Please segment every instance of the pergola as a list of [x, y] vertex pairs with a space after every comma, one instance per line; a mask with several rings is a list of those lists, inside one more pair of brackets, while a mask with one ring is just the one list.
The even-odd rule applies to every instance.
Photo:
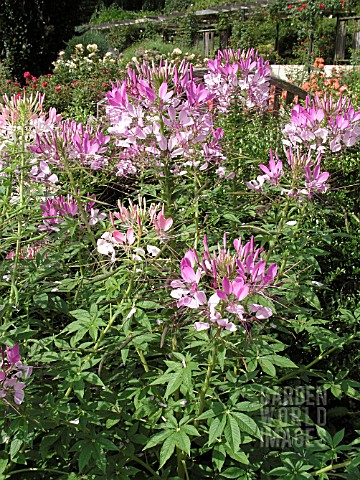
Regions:
[[[249, 14], [257, 9], [268, 7], [275, 0], [254, 0], [256, 1], [243, 3], [237, 2], [212, 7], [205, 10], [195, 11], [191, 13], [198, 19], [198, 28], [195, 35], [195, 46], [198, 47], [202, 39], [203, 53], [205, 57], [209, 56], [215, 49], [215, 38], [217, 32], [219, 35], [219, 48], [223, 49], [227, 47], [231, 32], [232, 22], [230, 17], [225, 28], [220, 30], [218, 27], [219, 14], [228, 14], [240, 12], [244, 21]], [[175, 12], [171, 14], [154, 16], [110, 22], [94, 25], [90, 24], [86, 25], [86, 29], [97, 30], [106, 30], [131, 25], [139, 25], [147, 23], [153, 23], [162, 27], [164, 36], [170, 32], [178, 32], [179, 26], [176, 20], [183, 16], [184, 12]], [[334, 64], [345, 63], [345, 42], [347, 30], [350, 21], [354, 22], [353, 47], [356, 50], [360, 50], [360, 16], [354, 16], [342, 17], [339, 13], [335, 15], [337, 19], [336, 34]], [[275, 50], [278, 50], [279, 42], [279, 22], [277, 26], [274, 40]], [[288, 19], [289, 15], [278, 16], [279, 20]], [[295, 5], [302, 2], [298, 1], [290, 2]], [[312, 43], [310, 42], [310, 51], [312, 51]]]

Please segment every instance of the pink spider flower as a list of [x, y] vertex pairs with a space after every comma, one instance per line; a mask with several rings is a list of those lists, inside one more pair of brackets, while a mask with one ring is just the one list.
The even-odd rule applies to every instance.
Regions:
[[[241, 239], [234, 240], [235, 254], [231, 253], [227, 246], [226, 235], [224, 235], [222, 246], [218, 245], [218, 251], [210, 252], [206, 236], [204, 238], [204, 250], [200, 258], [195, 250], [187, 251], [180, 264], [181, 279], [173, 280], [170, 284], [172, 288], [170, 295], [177, 300], [177, 307], [196, 309], [205, 319], [195, 322], [194, 328], [198, 331], [206, 330], [214, 326], [233, 332], [237, 330], [237, 323], [243, 326], [249, 334], [252, 319], [262, 320], [270, 317], [273, 313], [271, 308], [251, 302], [252, 294], [265, 296], [265, 291], [274, 285], [278, 265], [272, 263], [267, 269], [265, 260], [261, 259], [262, 248], [255, 248], [254, 238], [244, 244]], [[231, 322], [230, 316], [236, 320]]]
[[29, 378], [32, 372], [32, 367], [23, 365], [21, 361], [21, 357], [18, 344], [16, 344], [11, 348], [6, 346], [6, 350], [0, 347], [1, 358], [0, 367], [0, 398], [3, 398], [7, 403], [9, 400], [9, 396], [13, 398], [15, 404], [20, 405], [24, 399], [24, 393], [25, 383], [21, 381]]

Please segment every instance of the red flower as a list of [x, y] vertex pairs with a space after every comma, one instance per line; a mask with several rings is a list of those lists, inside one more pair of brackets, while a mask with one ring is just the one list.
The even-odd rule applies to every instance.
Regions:
[[292, 4], [288, 5], [288, 9], [292, 9], [294, 7], [291, 5]]
[[55, 89], [55, 91], [60, 91], [61, 90], [61, 86], [56, 86]]
[[302, 7], [300, 5], [297, 9], [298, 11], [302, 11]]
[[303, 10], [304, 9], [306, 8], [306, 4], [304, 2], [302, 5]]
[[45, 87], [49, 84], [47, 82], [43, 82], [42, 85], [42, 87]]
[[6, 79], [6, 83], [10, 84], [11, 82], [12, 81], [8, 79], [7, 81]]
[[320, 9], [324, 9], [325, 7], [325, 6], [322, 2], [319, 6]]
[[28, 78], [32, 77], [31, 73], [27, 71], [28, 72], [24, 72], [24, 75], [23, 75], [25, 79]]

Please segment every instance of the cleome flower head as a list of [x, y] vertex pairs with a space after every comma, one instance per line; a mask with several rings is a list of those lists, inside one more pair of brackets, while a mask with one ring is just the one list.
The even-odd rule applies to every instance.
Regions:
[[19, 405], [23, 402], [25, 394], [24, 393], [25, 383], [20, 380], [25, 380], [29, 378], [32, 372], [32, 367], [23, 365], [21, 361], [21, 357], [18, 344], [16, 344], [12, 347], [6, 346], [6, 348], [0, 347], [0, 353], [1, 357], [0, 362], [0, 398], [4, 399], [5, 402], [9, 403], [12, 398], [16, 405]]
[[206, 235], [204, 239], [204, 250], [200, 257], [195, 250], [188, 250], [180, 263], [181, 278], [176, 279], [171, 282], [172, 290], [170, 294], [172, 298], [176, 299], [177, 308], [188, 308], [196, 310], [200, 319], [194, 323], [194, 327], [197, 331], [204, 330], [214, 327], [232, 332], [236, 331], [241, 324], [249, 334], [252, 320], [261, 320], [269, 318], [273, 313], [270, 307], [253, 302], [252, 298], [263, 298], [265, 302], [268, 289], [274, 286], [275, 278], [277, 274], [277, 264], [272, 264], [268, 266], [261, 256], [263, 249], [255, 248], [253, 236], [248, 243], [243, 243], [241, 238], [234, 240], [233, 245], [235, 252], [231, 253], [226, 244], [226, 235], [224, 235], [223, 246], [218, 245], [218, 250], [210, 253]]

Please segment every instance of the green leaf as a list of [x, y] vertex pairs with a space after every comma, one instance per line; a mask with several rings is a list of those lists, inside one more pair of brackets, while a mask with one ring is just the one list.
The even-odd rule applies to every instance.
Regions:
[[160, 453], [160, 464], [159, 468], [162, 468], [167, 461], [173, 454], [176, 446], [176, 442], [174, 436], [174, 432], [172, 432], [172, 433], [164, 442], [161, 448]]
[[183, 430], [182, 427], [180, 430], [175, 432], [174, 437], [177, 447], [184, 452], [190, 457], [190, 453], [191, 443], [190, 439], [187, 435]]
[[91, 321], [91, 317], [90, 313], [86, 310], [80, 309], [76, 310], [75, 310], [68, 312], [79, 321], [84, 324], [84, 323], [88, 323]]
[[249, 464], [249, 460], [245, 453], [240, 449], [239, 449], [235, 452], [231, 449], [229, 445], [225, 445], [225, 449], [227, 454], [234, 460], [245, 465], [247, 465]]
[[14, 458], [20, 450], [23, 444], [23, 441], [20, 439], [15, 439], [11, 441], [10, 448], [10, 454], [11, 460], [14, 460]]
[[171, 379], [168, 384], [165, 394], [165, 399], [169, 399], [167, 398], [178, 389], [179, 389], [183, 382], [183, 369], [182, 369], [177, 372], [174, 372]]
[[155, 446], [161, 443], [169, 437], [169, 436], [173, 434], [174, 430], [171, 430], [170, 429], [163, 431], [159, 432], [152, 437], [150, 439], [143, 449], [143, 450], [154, 447]]
[[316, 424], [316, 429], [319, 436], [327, 445], [332, 446], [332, 438], [330, 434], [323, 428], [317, 425]]
[[196, 436], [200, 436], [200, 434], [194, 426], [190, 425], [183, 425], [181, 428], [184, 432], [190, 435]]
[[276, 375], [276, 370], [274, 366], [270, 361], [263, 357], [260, 357], [258, 360], [261, 367], [264, 372], [271, 376], [275, 377]]
[[80, 454], [78, 459], [79, 471], [82, 472], [84, 468], [88, 463], [92, 454], [92, 445], [84, 442], [83, 447], [80, 451]]
[[73, 385], [74, 392], [77, 394], [80, 399], [82, 399], [84, 396], [84, 382], [82, 379], [78, 379], [80, 380], [75, 381]]
[[221, 476], [226, 478], [233, 479], [238, 479], [240, 475], [241, 479], [242, 478], [244, 473], [244, 470], [239, 467], [230, 467], [228, 468], [222, 472], [221, 471]]
[[319, 300], [317, 296], [310, 287], [304, 286], [306, 285], [301, 285], [300, 290], [305, 301], [318, 310], [321, 310], [321, 305]]
[[289, 359], [279, 355], [273, 354], [271, 355], [267, 355], [262, 357], [262, 359], [266, 359], [270, 361], [272, 363], [278, 366], [286, 368], [297, 368], [297, 365]]
[[217, 354], [217, 355], [219, 362], [221, 370], [222, 371], [224, 371], [224, 366], [226, 353], [226, 349], [224, 345], [222, 343], [218, 349]]
[[220, 472], [224, 464], [226, 458], [226, 454], [224, 446], [221, 444], [217, 444], [213, 447], [212, 456], [212, 461], [215, 467]]
[[224, 432], [225, 438], [228, 443], [230, 447], [233, 451], [237, 451], [239, 448], [241, 439], [239, 426], [238, 423], [235, 418], [232, 417], [232, 415], [228, 414], [227, 417], [226, 425], [224, 429]]
[[209, 429], [209, 433], [208, 444], [210, 445], [214, 443], [218, 438], [221, 438], [223, 432], [225, 427], [226, 421], [226, 415], [223, 415], [221, 418], [217, 417], [212, 421]]
[[258, 427], [255, 421], [250, 417], [242, 413], [233, 411], [232, 414], [236, 420], [239, 426], [241, 431], [247, 433], [256, 437], [260, 439], [262, 439], [262, 437]]
[[89, 372], [82, 372], [82, 378], [89, 383], [90, 383], [93, 385], [104, 387], [104, 385], [101, 379], [95, 373]]
[[335, 447], [342, 441], [344, 437], [345, 430], [344, 428], [342, 429], [334, 435], [333, 440], [333, 446], [335, 446]]

